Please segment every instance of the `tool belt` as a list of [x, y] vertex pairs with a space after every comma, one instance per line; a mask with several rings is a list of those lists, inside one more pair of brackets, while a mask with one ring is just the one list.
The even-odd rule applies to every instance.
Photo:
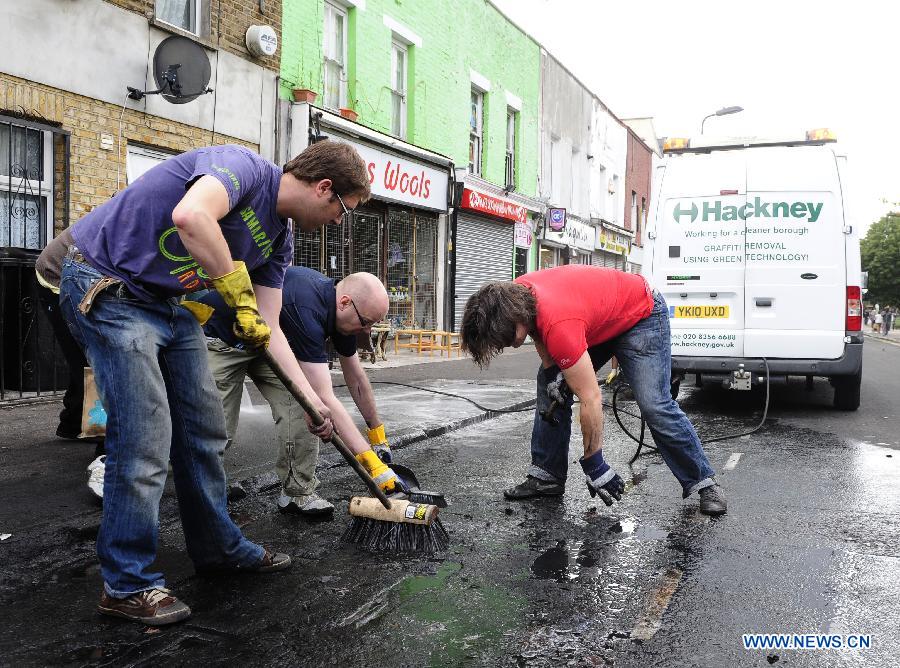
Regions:
[[[98, 281], [92, 283], [91, 287], [87, 291], [78, 306], [78, 311], [83, 315], [87, 315], [92, 307], [97, 296], [106, 290], [113, 289], [114, 296], [121, 299], [138, 299], [122, 280], [106, 276], [102, 276]], [[73, 262], [86, 265], [93, 268], [80, 251], [74, 244], [69, 247], [65, 257]]]

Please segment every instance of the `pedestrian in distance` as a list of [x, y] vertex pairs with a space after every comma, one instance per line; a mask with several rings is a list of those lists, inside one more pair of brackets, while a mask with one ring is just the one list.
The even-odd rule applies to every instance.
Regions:
[[370, 192], [365, 163], [349, 145], [322, 141], [308, 148], [282, 169], [242, 146], [220, 146], [195, 149], [165, 160], [61, 233], [41, 253], [36, 268], [47, 284], [59, 287], [61, 313], [92, 367], [107, 416], [103, 511], [97, 546], [104, 586], [98, 609], [99, 613], [157, 626], [190, 617], [190, 609], [166, 589], [163, 575], [150, 568], [156, 557], [159, 504], [171, 463], [187, 550], [198, 574], [277, 572], [290, 566], [290, 557], [249, 541], [227, 514], [223, 453], [227, 438], [222, 404], [211, 379], [200, 321], [210, 313], [205, 305], [179, 300], [183, 295], [209, 285], [236, 311], [235, 334], [249, 346], [268, 349], [326, 419], [318, 428], [307, 424], [318, 437], [331, 437], [331, 411], [311, 389], [278, 326], [284, 275], [294, 250], [290, 218], [306, 231], [341, 221], [346, 210], [368, 199]]
[[[280, 325], [294, 355], [316, 393], [329, 408], [336, 428], [352, 451], [369, 460], [373, 451], [386, 463], [390, 463], [390, 448], [383, 424], [379, 417], [373, 391], [357, 354], [357, 334], [370, 331], [372, 325], [385, 317], [389, 306], [388, 295], [381, 281], [372, 274], [359, 272], [337, 282], [309, 268], [289, 267], [285, 275]], [[244, 378], [249, 376], [269, 403], [276, 426], [276, 473], [282, 486], [277, 505], [282, 512], [295, 513], [312, 518], [330, 517], [335, 507], [315, 492], [319, 484], [315, 473], [320, 439], [307, 435], [301, 407], [272, 371], [258, 350], [251, 350], [233, 333], [234, 313], [217, 292], [211, 292], [200, 300], [216, 310], [204, 328], [207, 337], [208, 355], [213, 377], [224, 404], [229, 447], [237, 431]], [[333, 392], [327, 346], [329, 340], [338, 354], [344, 379], [354, 401], [368, 427], [366, 440], [356, 428], [349, 414]], [[389, 469], [376, 465], [381, 476]]]
[[873, 324], [872, 331], [881, 335], [884, 321], [884, 316], [882, 311], [876, 311]]
[[[525, 274], [511, 282], [486, 283], [466, 303], [461, 330], [461, 345], [481, 368], [508, 346], [519, 348], [530, 335], [542, 362], [537, 375], [537, 401], [531, 439], [531, 463], [524, 481], [503, 493], [510, 501], [564, 494], [574, 397], [580, 399], [580, 419], [584, 448], [580, 461], [591, 496], [599, 495], [607, 506], [621, 499], [625, 483], [604, 459], [602, 399], [596, 373], [614, 354], [664, 460], [681, 485], [683, 498], [698, 492], [701, 513], [718, 516], [727, 512], [727, 502], [694, 428], [670, 394], [671, 350], [668, 308], [661, 294], [650, 288], [643, 277], [612, 269], [577, 265], [568, 265]], [[558, 404], [556, 425], [540, 417], [553, 401]]]

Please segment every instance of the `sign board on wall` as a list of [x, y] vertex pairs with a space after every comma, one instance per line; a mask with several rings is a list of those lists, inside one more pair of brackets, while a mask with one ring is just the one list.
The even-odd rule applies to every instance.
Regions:
[[596, 233], [596, 248], [604, 251], [621, 255], [628, 255], [631, 249], [631, 239], [629, 236], [612, 231], [605, 228], [597, 228]]
[[448, 173], [414, 160], [341, 138], [331, 137], [350, 144], [354, 147], [366, 163], [373, 196], [408, 204], [415, 207], [443, 211], [447, 210]]
[[479, 192], [465, 187], [459, 208], [476, 211], [518, 223], [525, 223], [527, 219], [527, 208], [509, 200]]
[[519, 248], [530, 248], [533, 241], [533, 233], [530, 222], [523, 222], [525, 223], [517, 222], [515, 224], [514, 237], [514, 245]]
[[548, 229], [554, 232], [560, 232], [564, 230], [566, 226], [566, 208], [549, 208], [547, 214]]
[[545, 233], [546, 239], [588, 252], [593, 251], [595, 240], [595, 228], [587, 224], [572, 218], [568, 218], [565, 229], [559, 233], [548, 229]]

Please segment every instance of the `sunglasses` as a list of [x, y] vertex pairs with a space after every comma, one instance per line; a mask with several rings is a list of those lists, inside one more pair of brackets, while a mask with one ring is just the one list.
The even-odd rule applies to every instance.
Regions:
[[350, 303], [353, 307], [362, 328], [366, 329], [366, 328], [370, 327], [376, 323], [373, 322], [369, 322], [364, 319], [359, 312], [352, 299], [351, 298]]

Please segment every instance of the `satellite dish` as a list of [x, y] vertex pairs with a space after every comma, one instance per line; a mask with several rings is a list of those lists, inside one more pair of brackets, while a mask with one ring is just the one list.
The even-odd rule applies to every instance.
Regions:
[[185, 37], [172, 35], [163, 40], [156, 49], [153, 61], [153, 72], [156, 83], [163, 97], [168, 101], [175, 104], [185, 104], [206, 93], [211, 74], [211, 66], [204, 50], [195, 42]]
[[205, 51], [195, 42], [185, 37], [172, 35], [166, 38], [158, 45], [153, 58], [153, 75], [158, 89], [153, 91], [144, 91], [128, 86], [128, 97], [135, 100], [140, 100], [146, 95], [159, 94], [171, 104], [184, 104], [194, 100], [201, 95], [212, 92], [208, 85], [211, 75], [211, 67]]

